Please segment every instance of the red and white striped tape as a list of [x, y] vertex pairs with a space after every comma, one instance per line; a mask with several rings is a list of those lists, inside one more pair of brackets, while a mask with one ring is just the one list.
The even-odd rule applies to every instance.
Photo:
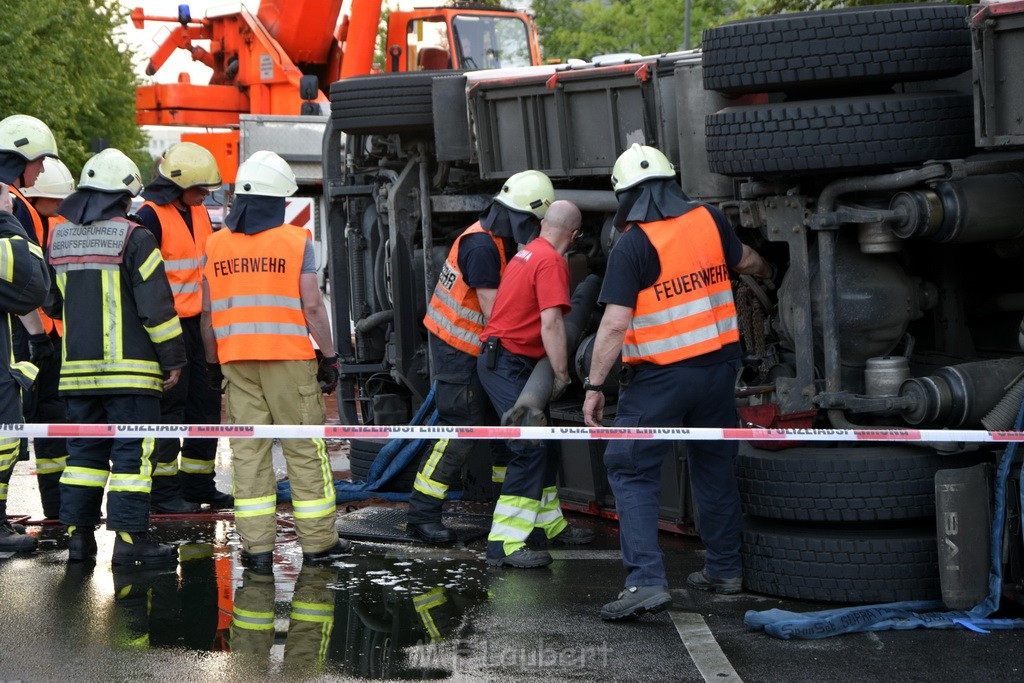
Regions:
[[455, 438], [478, 439], [574, 440], [592, 440], [645, 439], [675, 441], [725, 441], [914, 442], [999, 443], [1024, 441], [1024, 431], [947, 430], [941, 429], [812, 429], [710, 428], [540, 427], [379, 426], [339, 425], [272, 425], [54, 424], [33, 423], [29, 424], [0, 424], [0, 437], [46, 438], [67, 437], [112, 438], [154, 437], [159, 438], [333, 438], [422, 439]]

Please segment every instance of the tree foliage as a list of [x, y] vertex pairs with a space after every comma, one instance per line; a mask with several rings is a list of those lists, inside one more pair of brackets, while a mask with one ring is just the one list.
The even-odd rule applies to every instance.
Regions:
[[[682, 49], [685, 43], [685, 16], [686, 0], [534, 0], [533, 4], [545, 58], [565, 60], [572, 58], [589, 59], [596, 55], [623, 52], [636, 52], [642, 54], [658, 54]], [[702, 30], [728, 21], [753, 16], [860, 5], [891, 4], [874, 0], [703, 0], [691, 0], [690, 47], [698, 47]], [[971, 0], [955, 0], [960, 4], [971, 4]]]
[[115, 0], [4, 0], [0, 20], [0, 54], [4, 55], [5, 67], [0, 73], [0, 116], [17, 113], [30, 114], [46, 122], [56, 136], [61, 158], [77, 177], [96, 140], [101, 140], [131, 156], [145, 172], [151, 162], [145, 150], [145, 136], [135, 122], [135, 88], [137, 80], [130, 53], [114, 36], [127, 20], [126, 10]]

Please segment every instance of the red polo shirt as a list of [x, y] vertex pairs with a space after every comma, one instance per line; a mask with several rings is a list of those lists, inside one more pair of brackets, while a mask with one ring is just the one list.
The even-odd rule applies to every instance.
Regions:
[[500, 338], [503, 347], [515, 354], [535, 359], [542, 358], [545, 354], [541, 332], [541, 310], [561, 306], [564, 314], [571, 310], [569, 294], [569, 269], [566, 261], [547, 240], [538, 237], [516, 254], [509, 262], [501, 279], [491, 316], [480, 338], [483, 342], [493, 336]]

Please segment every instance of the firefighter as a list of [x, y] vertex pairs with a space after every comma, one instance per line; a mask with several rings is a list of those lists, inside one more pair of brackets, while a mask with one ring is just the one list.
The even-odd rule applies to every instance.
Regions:
[[[316, 274], [313, 246], [306, 229], [284, 223], [285, 199], [297, 190], [294, 173], [285, 161], [273, 152], [259, 151], [240, 165], [235, 183], [236, 201], [226, 220], [227, 228], [214, 233], [207, 241], [203, 285], [203, 335], [208, 363], [219, 363], [224, 376], [227, 417], [232, 424], [324, 425], [325, 415], [323, 392], [332, 393], [338, 382], [338, 360]], [[339, 539], [336, 527], [336, 493], [325, 439], [281, 439], [292, 489], [295, 524], [306, 563], [329, 561], [348, 553], [350, 543]], [[271, 454], [272, 439], [231, 439], [236, 526], [242, 541], [242, 561], [248, 568], [271, 568], [276, 534], [276, 483]], [[310, 334], [323, 355], [319, 370]]]
[[[624, 232], [611, 252], [600, 298], [606, 306], [597, 335], [589, 375], [585, 381], [584, 419], [589, 426], [601, 426], [605, 398], [601, 389], [619, 355], [632, 370], [630, 382], [619, 390], [615, 427], [728, 427], [737, 424], [733, 386], [740, 366], [739, 334], [728, 269], [760, 277], [772, 277], [772, 267], [753, 250], [740, 242], [728, 220], [716, 208], [690, 201], [676, 181], [676, 171], [666, 157], [656, 148], [634, 144], [615, 161], [611, 182], [620, 205], [613, 224]], [[662, 461], [672, 447], [668, 441], [612, 440], [603, 457], [617, 506], [623, 562], [628, 572], [623, 592], [599, 612], [604, 620], [624, 620], [665, 609], [672, 602], [657, 537], [658, 505]], [[707, 550], [704, 569], [687, 577], [689, 587], [727, 594], [741, 591], [740, 537], [741, 511], [734, 466], [736, 442], [693, 441], [687, 444], [688, 464], [700, 517], [700, 533]]]
[[[503, 414], [513, 407], [538, 360], [547, 355], [555, 375], [553, 400], [569, 385], [567, 344], [562, 314], [571, 309], [569, 295], [569, 270], [564, 254], [579, 235], [581, 217], [578, 208], [570, 202], [557, 201], [550, 206], [541, 222], [540, 236], [528, 244], [510, 260], [496, 295], [491, 317], [480, 337], [484, 349], [476, 362], [481, 383], [497, 412]], [[535, 528], [542, 529], [547, 540], [575, 544], [591, 542], [593, 532], [569, 526], [562, 516], [555, 489], [559, 453], [550, 451], [546, 443], [516, 440], [508, 442], [513, 454], [493, 516], [487, 547], [487, 562], [492, 565], [528, 568], [545, 566], [553, 560], [548, 552], [527, 548], [526, 541]]]
[[[176, 386], [164, 395], [161, 404], [163, 422], [167, 424], [218, 424], [220, 420], [220, 387], [211, 385], [200, 329], [201, 299], [201, 257], [213, 226], [203, 202], [211, 191], [221, 186], [221, 175], [212, 154], [197, 144], [182, 141], [170, 147], [159, 163], [157, 177], [145, 187], [142, 196], [146, 201], [137, 213], [140, 222], [152, 232], [160, 246], [186, 345], [188, 361]], [[232, 496], [217, 490], [214, 479], [217, 444], [216, 439], [158, 439], [157, 462], [153, 475], [152, 510], [159, 513], [194, 513], [200, 504], [207, 504], [214, 509], [231, 508]]]
[[[127, 425], [160, 423], [160, 395], [174, 386], [186, 361], [185, 345], [157, 243], [149, 231], [126, 218], [131, 199], [143, 189], [138, 167], [117, 149], [106, 149], [90, 158], [84, 165], [77, 191], [62, 203], [60, 211], [67, 221], [56, 226], [49, 249], [50, 263], [55, 270], [60, 299], [52, 312], [62, 312], [64, 324], [63, 355], [59, 389], [66, 402], [68, 420], [72, 423], [115, 424]], [[150, 493], [152, 482], [154, 438], [123, 438], [111, 439], [68, 438], [69, 459], [61, 478], [61, 521], [68, 526], [69, 561], [88, 560], [96, 555], [95, 527], [99, 523], [101, 502], [107, 482], [106, 526], [116, 533], [112, 564], [173, 565], [177, 560], [176, 548], [160, 543], [149, 531]]]
[[[40, 323], [45, 325], [42, 332], [47, 338], [33, 340], [30, 360], [39, 367], [39, 373], [33, 386], [31, 401], [26, 401], [26, 422], [55, 423], [66, 422], [64, 400], [60, 397], [58, 389], [62, 356], [53, 349], [61, 347], [62, 323], [40, 313]], [[57, 213], [58, 205], [75, 190], [74, 179], [69, 169], [58, 158], [46, 157], [43, 161], [43, 169], [33, 185], [23, 188], [22, 194], [40, 218], [41, 233], [37, 234], [41, 246], [46, 247], [56, 225], [66, 220]], [[44, 519], [58, 520], [60, 512], [60, 478], [67, 461], [67, 439], [34, 438], [33, 442], [38, 486]], [[46, 347], [42, 352], [38, 349], [42, 346]]]
[[[467, 228], [454, 242], [441, 272], [423, 322], [429, 332], [429, 343], [436, 383], [435, 396], [439, 425], [474, 425], [497, 424], [497, 417], [479, 382], [475, 363], [481, 347], [479, 336], [490, 314], [502, 272], [516, 249], [516, 243], [529, 241], [554, 198], [554, 190], [548, 177], [537, 171], [525, 171], [510, 177], [476, 223]], [[423, 457], [411, 492], [407, 521], [407, 533], [430, 543], [449, 543], [456, 540], [454, 532], [443, 525], [441, 519], [442, 505], [450, 485], [459, 478], [468, 455], [474, 446], [472, 440], [438, 439]], [[491, 445], [493, 461], [492, 482], [501, 485], [510, 454], [502, 441], [492, 441]]]
[[[33, 182], [41, 169], [43, 157], [56, 154], [56, 143], [45, 124], [31, 117], [16, 115], [0, 121], [0, 181], [0, 223], [0, 272], [0, 307], [6, 316], [28, 314], [44, 302], [51, 282], [41, 250], [12, 212], [13, 204], [7, 181], [24, 178]], [[23, 421], [21, 392], [30, 386], [36, 375], [35, 365], [14, 361], [11, 324], [9, 320], [0, 326], [0, 357], [6, 367], [0, 374], [0, 423], [17, 424]], [[21, 449], [21, 439], [0, 436], [0, 552], [30, 552], [36, 548], [36, 538], [14, 528], [7, 520], [8, 485]]]

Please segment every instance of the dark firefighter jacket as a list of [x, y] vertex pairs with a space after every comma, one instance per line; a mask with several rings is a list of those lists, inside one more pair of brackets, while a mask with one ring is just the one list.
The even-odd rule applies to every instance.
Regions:
[[62, 394], [162, 394], [163, 372], [186, 365], [185, 345], [159, 248], [151, 232], [124, 218], [117, 217], [79, 225], [69, 221], [56, 226], [49, 250], [50, 263], [55, 270], [59, 294], [63, 298], [64, 352], [59, 388]]
[[[50, 286], [50, 278], [43, 257], [43, 252], [28, 236], [25, 230], [10, 212], [0, 212], [0, 308], [4, 318], [0, 324], [0, 352], [4, 365], [4, 375], [0, 380], [0, 387], [6, 387], [12, 378], [25, 388], [30, 387], [38, 370], [30, 363], [14, 363], [13, 359], [11, 339], [10, 314], [23, 315], [30, 312], [42, 303]], [[7, 397], [0, 397], [0, 402], [5, 401]]]

